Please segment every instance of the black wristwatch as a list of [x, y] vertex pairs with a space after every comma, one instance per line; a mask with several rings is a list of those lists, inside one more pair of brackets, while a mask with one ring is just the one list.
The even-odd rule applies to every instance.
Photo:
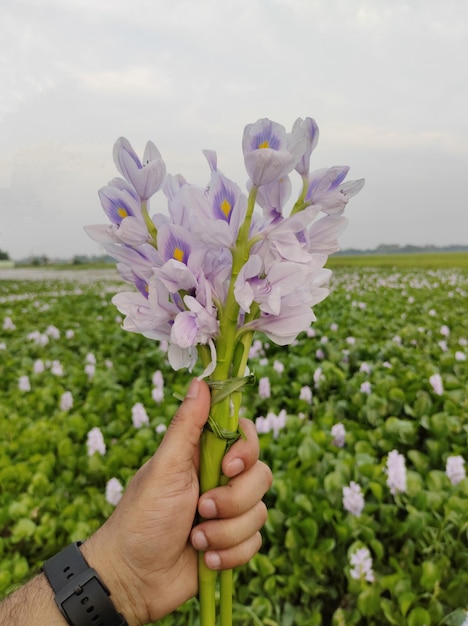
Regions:
[[56, 595], [54, 599], [59, 609], [70, 626], [128, 626], [127, 622], [123, 616], [117, 612], [110, 598], [110, 593], [94, 569], [90, 568], [79, 548], [82, 542], [74, 542], [44, 563], [42, 570]]

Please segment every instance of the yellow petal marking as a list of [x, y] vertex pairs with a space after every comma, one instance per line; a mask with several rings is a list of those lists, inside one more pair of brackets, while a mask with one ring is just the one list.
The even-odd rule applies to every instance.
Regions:
[[121, 207], [117, 209], [117, 212], [118, 214], [122, 219], [128, 216], [128, 213], [126, 209]]
[[226, 217], [229, 217], [232, 207], [230, 203], [227, 199], [224, 199], [221, 204], [220, 207], [221, 211], [223, 212]]
[[183, 262], [184, 258], [184, 251], [181, 249], [177, 247], [174, 250], [173, 255], [174, 259], [179, 260], [177, 261]]
[[260, 144], [259, 144], [258, 148], [261, 149], [269, 148], [269, 144], [268, 140], [265, 140], [265, 141]]

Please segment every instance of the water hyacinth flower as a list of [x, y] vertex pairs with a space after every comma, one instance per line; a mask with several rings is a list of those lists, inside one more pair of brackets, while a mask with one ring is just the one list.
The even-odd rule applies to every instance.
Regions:
[[455, 354], [455, 360], [461, 362], [466, 360], [466, 358], [467, 358], [465, 353], [461, 351], [456, 351]]
[[353, 515], [359, 517], [364, 509], [365, 503], [364, 498], [361, 487], [358, 483], [352, 481], [349, 486], [344, 486], [342, 491], [342, 495], [343, 505], [344, 509], [349, 512]]
[[145, 425], [149, 425], [149, 418], [145, 408], [142, 403], [138, 402], [131, 408], [133, 426], [136, 428], [140, 428]]
[[444, 391], [443, 382], [441, 376], [437, 373], [430, 376], [429, 381], [433, 390], [436, 395], [443, 395]]
[[[338, 237], [347, 223], [342, 214], [350, 198], [362, 188], [363, 180], [346, 181], [348, 166], [338, 166], [311, 171], [310, 162], [319, 134], [317, 123], [308, 117], [297, 119], [289, 132], [279, 123], [263, 118], [245, 127], [241, 144], [248, 181], [244, 190], [218, 168], [218, 158], [214, 150], [205, 150], [209, 179], [204, 189], [187, 181], [183, 176], [168, 174], [161, 154], [152, 142], [147, 142], [142, 161], [126, 138], [119, 138], [114, 147], [114, 160], [120, 176], [99, 191], [99, 198], [109, 224], [87, 227], [88, 234], [103, 244], [106, 251], [116, 259], [118, 272], [131, 288], [115, 295], [112, 300], [123, 317], [122, 328], [161, 343], [172, 368], [190, 370], [199, 365], [212, 388], [211, 424], [203, 432], [201, 441], [200, 484], [202, 493], [217, 486], [221, 479], [221, 462], [229, 440], [224, 433], [237, 435], [242, 388], [250, 381], [248, 359], [264, 356], [262, 342], [253, 341], [254, 333], [261, 332], [279, 346], [293, 345], [299, 334], [308, 331], [315, 318], [313, 307], [327, 297], [331, 272], [325, 266], [328, 256], [339, 248]], [[210, 581], [200, 586], [201, 626], [215, 622], [213, 578], [200, 563], [201, 579]], [[271, 430], [276, 438], [285, 424], [286, 412], [257, 419], [257, 428]], [[157, 193], [165, 197], [168, 209], [159, 213], [150, 211], [150, 202]], [[292, 187], [291, 176], [299, 176], [302, 185], [296, 203], [289, 203]], [[259, 393], [269, 398], [268, 383], [263, 382]], [[155, 400], [161, 398], [162, 387], [155, 386]], [[143, 417], [134, 416], [138, 424], [146, 423]], [[325, 352], [317, 352], [318, 358], [325, 358]], [[221, 588], [230, 589], [232, 582]]]
[[407, 487], [407, 477], [405, 459], [403, 455], [396, 450], [392, 450], [389, 454], [387, 460], [386, 468], [385, 470], [387, 474], [387, 485], [389, 488], [392, 495], [395, 495], [401, 493], [406, 493]]
[[122, 497], [123, 493], [123, 487], [119, 480], [114, 477], [109, 480], [106, 485], [105, 494], [106, 501], [115, 507], [119, 503]]
[[372, 389], [371, 383], [369, 381], [365, 381], [360, 385], [360, 389], [361, 393], [370, 394]]
[[448, 456], [446, 463], [446, 473], [452, 485], [456, 485], [462, 480], [466, 477], [466, 472], [465, 468], [464, 459], [462, 456], [456, 455], [458, 456]]
[[27, 392], [31, 391], [31, 386], [29, 377], [27, 375], [23, 375], [19, 377], [18, 382], [18, 388], [20, 391]]
[[259, 387], [258, 389], [259, 397], [263, 399], [266, 399], [271, 397], [271, 392], [270, 379], [267, 377], [262, 377], [259, 381]]
[[344, 447], [345, 443], [346, 431], [345, 427], [342, 423], [338, 423], [333, 425], [331, 430], [332, 442], [333, 445], [340, 448]]
[[60, 409], [63, 411], [69, 411], [73, 406], [73, 401], [74, 403], [72, 392], [68, 391], [66, 391], [61, 395], [60, 402]]
[[40, 374], [44, 372], [45, 370], [45, 365], [42, 359], [37, 359], [34, 361], [33, 368], [33, 372], [36, 374]]
[[358, 549], [350, 555], [350, 564], [352, 567], [350, 570], [350, 575], [353, 579], [373, 583], [375, 580], [373, 569], [373, 561], [369, 549], [365, 547]]
[[303, 386], [300, 391], [299, 399], [306, 402], [309, 404], [313, 403], [312, 402], [312, 391], [310, 387], [308, 386]]
[[13, 321], [11, 317], [8, 316], [4, 318], [3, 322], [3, 326], [2, 326], [4, 330], [15, 330], [16, 328], [16, 326]]
[[106, 451], [106, 447], [103, 435], [99, 427], [94, 427], [88, 432], [87, 437], [87, 452], [88, 456], [92, 456], [95, 452], [105, 456]]
[[283, 363], [277, 360], [275, 360], [273, 364], [273, 368], [276, 372], [280, 374], [283, 373], [285, 368]]

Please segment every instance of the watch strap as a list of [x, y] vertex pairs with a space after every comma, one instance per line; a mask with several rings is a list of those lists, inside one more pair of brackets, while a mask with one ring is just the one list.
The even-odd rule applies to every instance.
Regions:
[[110, 598], [110, 592], [94, 569], [90, 568], [79, 547], [83, 542], [74, 542], [45, 562], [42, 568], [55, 594], [55, 601], [63, 616], [71, 626], [129, 626], [123, 616], [117, 612]]

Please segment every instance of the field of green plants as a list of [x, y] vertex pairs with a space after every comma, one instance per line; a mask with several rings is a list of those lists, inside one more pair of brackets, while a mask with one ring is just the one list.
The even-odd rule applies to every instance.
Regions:
[[[460, 625], [468, 623], [468, 481], [464, 472], [468, 455], [468, 320], [468, 271], [465, 267], [437, 269], [338, 267], [333, 274], [331, 296], [314, 309], [318, 319], [308, 334], [288, 349], [269, 344], [259, 335], [249, 360], [259, 386], [246, 392], [245, 415], [256, 421], [263, 457], [273, 470], [275, 483], [266, 498], [269, 509], [262, 550], [250, 563], [235, 572], [234, 623], [238, 626], [393, 625], [404, 626]], [[115, 485], [124, 487], [141, 464], [154, 452], [178, 404], [173, 394], [183, 394], [192, 375], [168, 369], [164, 347], [120, 329], [118, 314], [109, 299], [122, 286], [116, 278], [80, 270], [60, 280], [45, 272], [35, 280], [0, 279], [0, 596], [7, 594], [46, 559], [72, 540], [83, 539], [95, 530], [114, 509]], [[161, 624], [179, 626], [198, 625], [196, 599]]]

